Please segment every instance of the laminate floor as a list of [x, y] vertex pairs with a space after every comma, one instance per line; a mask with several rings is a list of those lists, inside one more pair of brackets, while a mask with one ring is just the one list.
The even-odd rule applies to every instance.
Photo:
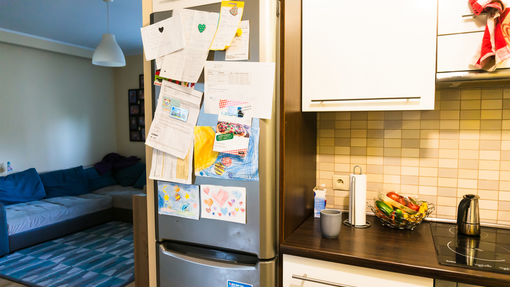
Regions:
[[[25, 285], [21, 284], [4, 279], [0, 278], [0, 287], [28, 287]], [[126, 286], [127, 287], [135, 287], [135, 282], [133, 282]]]

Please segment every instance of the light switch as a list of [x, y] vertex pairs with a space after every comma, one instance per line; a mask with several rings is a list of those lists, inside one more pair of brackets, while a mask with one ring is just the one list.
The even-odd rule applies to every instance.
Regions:
[[336, 190], [349, 190], [349, 176], [347, 175], [333, 175], [333, 189]]

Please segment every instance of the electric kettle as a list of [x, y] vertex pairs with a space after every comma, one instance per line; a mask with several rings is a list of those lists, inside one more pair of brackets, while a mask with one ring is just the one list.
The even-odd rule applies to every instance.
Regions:
[[457, 219], [457, 231], [459, 234], [471, 236], [480, 236], [480, 227], [479, 204], [479, 195], [467, 194], [462, 197], [463, 198], [459, 204], [458, 208]]

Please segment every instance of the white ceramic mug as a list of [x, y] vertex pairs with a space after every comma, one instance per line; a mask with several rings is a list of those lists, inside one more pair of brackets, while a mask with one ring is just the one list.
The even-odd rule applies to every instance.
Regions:
[[334, 209], [323, 209], [320, 213], [320, 224], [322, 236], [326, 238], [337, 238], [340, 232], [342, 223], [342, 211]]

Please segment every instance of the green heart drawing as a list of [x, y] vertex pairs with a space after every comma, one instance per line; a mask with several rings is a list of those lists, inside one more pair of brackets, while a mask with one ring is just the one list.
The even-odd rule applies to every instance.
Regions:
[[201, 33], [206, 29], [206, 25], [204, 24], [199, 24], [198, 27], [199, 32]]

